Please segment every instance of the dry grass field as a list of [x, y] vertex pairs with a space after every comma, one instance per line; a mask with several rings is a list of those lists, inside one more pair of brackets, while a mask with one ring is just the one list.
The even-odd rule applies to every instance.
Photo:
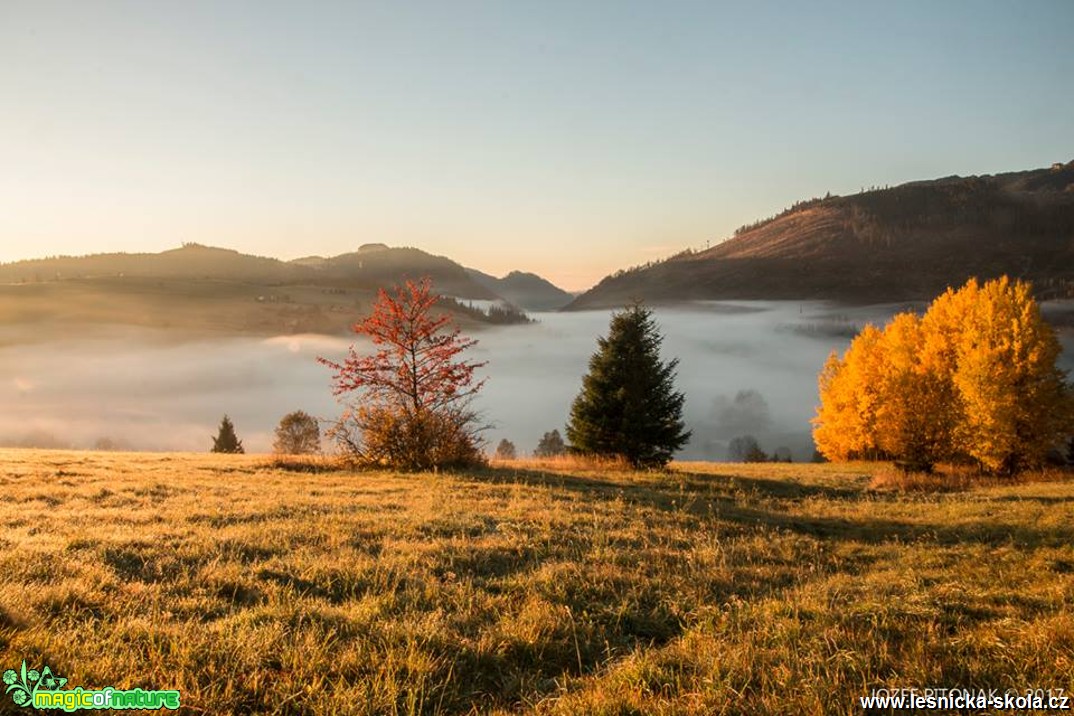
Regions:
[[[856, 699], [875, 687], [1062, 688], [1074, 692], [1074, 482], [1063, 478], [935, 493], [870, 488], [876, 465], [680, 465], [670, 474], [635, 473], [570, 464], [511, 463], [464, 475], [300, 472], [275, 467], [265, 457], [0, 451], [0, 669], [48, 665], [72, 686], [178, 689], [189, 714], [860, 714]], [[0, 710], [26, 713], [5, 697]]]

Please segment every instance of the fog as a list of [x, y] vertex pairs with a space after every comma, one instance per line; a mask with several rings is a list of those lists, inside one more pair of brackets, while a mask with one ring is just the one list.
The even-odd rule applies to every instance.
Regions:
[[[274, 428], [284, 413], [299, 409], [328, 420], [341, 411], [330, 391], [331, 371], [314, 360], [319, 356], [340, 359], [353, 341], [345, 337], [289, 336], [266, 339], [241, 338], [178, 343], [163, 332], [115, 328], [92, 337], [39, 343], [20, 342], [10, 331], [0, 334], [0, 444], [89, 448], [105, 437], [119, 447], [142, 450], [208, 451], [223, 413], [231, 416], [248, 452], [269, 452]], [[661, 356], [679, 359], [677, 387], [686, 394], [685, 418], [694, 436], [678, 458], [726, 460], [729, 440], [743, 434], [753, 434], [766, 452], [788, 447], [796, 461], [812, 457], [809, 421], [817, 401], [816, 376], [830, 350], [843, 350], [856, 330], [868, 321], [883, 322], [901, 306], [848, 309], [814, 302], [699, 303], [684, 309], [656, 309], [653, 314], [665, 338]], [[471, 334], [479, 340], [470, 357], [489, 362], [483, 373], [489, 380], [475, 404], [492, 427], [484, 434], [491, 448], [503, 437], [513, 441], [521, 454], [531, 453], [544, 431], [563, 429], [598, 336], [607, 334], [609, 311], [535, 315], [539, 323], [482, 330]]]

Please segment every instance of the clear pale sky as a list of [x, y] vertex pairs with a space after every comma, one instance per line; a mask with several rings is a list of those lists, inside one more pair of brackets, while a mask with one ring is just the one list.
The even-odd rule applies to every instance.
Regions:
[[155, 2], [0, 0], [0, 262], [56, 254], [165, 250], [190, 240], [280, 258], [345, 253], [368, 241], [415, 246], [498, 275], [514, 268], [535, 271], [570, 289], [586, 288], [611, 271], [727, 237], [736, 226], [776, 212], [798, 199], [951, 174], [982, 174], [1039, 167], [1074, 157], [1074, 2], [603, 2]]

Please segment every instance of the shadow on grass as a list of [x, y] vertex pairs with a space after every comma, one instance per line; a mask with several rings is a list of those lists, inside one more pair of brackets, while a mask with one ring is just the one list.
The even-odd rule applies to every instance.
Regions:
[[[620, 498], [632, 503], [663, 511], [684, 512], [700, 518], [717, 518], [745, 527], [765, 527], [825, 539], [875, 544], [921, 542], [943, 545], [974, 543], [988, 546], [1059, 547], [1074, 541], [1074, 529], [1038, 528], [1030, 524], [1012, 524], [999, 521], [938, 524], [877, 518], [857, 520], [838, 517], [794, 515], [783, 511], [744, 504], [743, 492], [762, 499], [792, 502], [815, 497], [836, 501], [868, 501], [879, 505], [903, 499], [895, 493], [880, 495], [857, 488], [802, 484], [793, 481], [741, 476], [718, 476], [684, 472], [669, 473], [666, 482], [636, 483], [608, 481], [590, 476], [504, 468], [491, 468], [468, 477], [500, 484], [524, 484], [564, 489], [581, 493], [594, 499]], [[1028, 500], [1047, 505], [1074, 502], [1074, 498], [996, 496], [989, 499], [1001, 502]], [[683, 501], [684, 493], [693, 499]]]
[[1066, 497], [1060, 497], [1033, 495], [1024, 496], [1020, 495], [1004, 495], [991, 498], [998, 502], [1032, 502], [1047, 506], [1056, 505], [1069, 505], [1074, 504], [1074, 496]]
[[610, 481], [584, 475], [504, 467], [492, 467], [460, 476], [476, 477], [482, 481], [503, 484], [512, 484], [522, 482], [526, 484], [589, 491], [602, 495], [617, 495], [625, 492], [640, 491], [669, 495], [669, 499], [681, 500], [682, 493], [730, 497], [742, 492], [754, 493], [758, 496], [792, 500], [818, 497], [834, 500], [857, 500], [865, 498], [863, 491], [854, 487], [807, 484], [794, 481], [736, 475], [728, 476], [680, 471], [653, 474], [657, 477], [650, 483], [627, 483]]

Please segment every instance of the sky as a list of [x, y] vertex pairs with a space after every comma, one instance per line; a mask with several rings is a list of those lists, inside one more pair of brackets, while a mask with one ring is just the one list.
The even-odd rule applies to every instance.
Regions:
[[476, 2], [204, 2], [0, 0], [0, 261], [64, 254], [166, 250], [190, 241], [286, 259], [344, 253], [371, 242], [417, 247], [499, 276], [513, 269], [534, 271], [571, 290], [585, 289], [610, 272], [724, 239], [737, 227], [779, 211], [797, 200], [920, 179], [1030, 169], [1074, 159], [1074, 2], [782, 2]]

